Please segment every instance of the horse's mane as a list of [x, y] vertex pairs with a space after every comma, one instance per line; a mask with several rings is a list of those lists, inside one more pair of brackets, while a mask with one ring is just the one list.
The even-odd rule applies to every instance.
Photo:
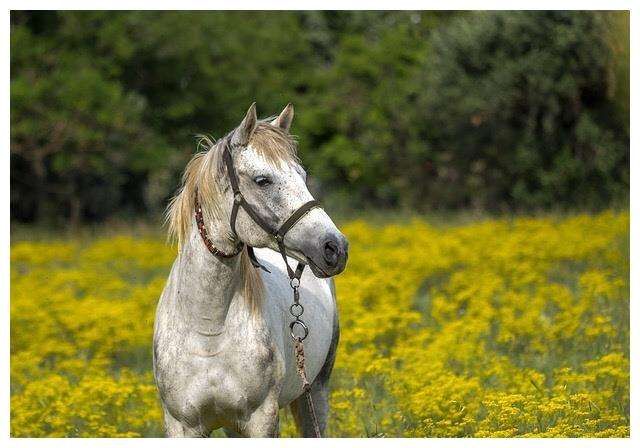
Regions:
[[[224, 145], [229, 135], [217, 141], [205, 135], [198, 136], [198, 151], [188, 163], [183, 174], [181, 187], [171, 200], [166, 210], [165, 221], [168, 226], [168, 238], [182, 247], [189, 239], [193, 227], [196, 190], [202, 210], [205, 224], [220, 220], [228, 223], [230, 206], [222, 203], [225, 182], [228, 182], [222, 156]], [[270, 118], [259, 121], [248, 143], [270, 163], [278, 166], [282, 163], [297, 161], [295, 138], [278, 127], [269, 124]], [[241, 270], [243, 294], [250, 308], [254, 313], [259, 310], [264, 290], [260, 275], [251, 263], [245, 246], [241, 254]], [[233, 235], [229, 234], [223, 237], [231, 239]]]

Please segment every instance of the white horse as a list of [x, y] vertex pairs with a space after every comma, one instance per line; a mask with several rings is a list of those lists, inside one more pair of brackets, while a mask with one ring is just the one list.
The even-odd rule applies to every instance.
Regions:
[[[203, 137], [205, 150], [195, 155], [186, 168], [181, 189], [169, 206], [167, 217], [171, 234], [177, 238], [180, 249], [157, 307], [153, 346], [154, 373], [163, 406], [167, 436], [208, 436], [214, 429], [223, 427], [228, 436], [273, 437], [279, 434], [278, 408], [289, 405], [302, 436], [313, 436], [314, 430], [309, 410], [304, 400], [301, 380], [297, 374], [292, 340], [289, 331], [292, 291], [283, 259], [277, 252], [279, 244], [241, 207], [235, 219], [235, 231], [231, 229], [230, 218], [234, 197], [223, 152], [229, 148], [242, 195], [263, 221], [276, 229], [304, 204], [313, 199], [305, 184], [306, 174], [296, 158], [294, 139], [288, 133], [293, 117], [293, 107], [289, 104], [276, 119], [257, 121], [255, 105], [250, 107], [241, 124], [217, 143]], [[284, 244], [288, 256], [311, 267], [300, 278], [300, 302], [304, 307], [304, 319], [311, 332], [305, 341], [306, 368], [320, 431], [324, 435], [328, 411], [327, 383], [332, 370], [339, 333], [335, 291], [331, 277], [343, 271], [346, 264], [348, 242], [321, 208], [313, 208], [286, 233]], [[247, 246], [257, 247], [256, 258], [269, 272], [253, 268]], [[196, 219], [197, 206], [201, 207], [200, 227]]]

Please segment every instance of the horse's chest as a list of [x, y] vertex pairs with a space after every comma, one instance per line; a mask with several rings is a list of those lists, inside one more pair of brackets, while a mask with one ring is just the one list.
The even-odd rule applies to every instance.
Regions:
[[[254, 339], [238, 339], [233, 335], [220, 344], [220, 350], [215, 356], [190, 358], [188, 368], [180, 369], [185, 375], [178, 382], [185, 386], [176, 391], [174, 404], [178, 414], [183, 414], [187, 420], [195, 418], [207, 421], [229, 418], [232, 422], [244, 418], [263, 402], [267, 396], [279, 387], [283, 376], [284, 364], [274, 347]], [[225, 424], [223, 420], [218, 424]]]

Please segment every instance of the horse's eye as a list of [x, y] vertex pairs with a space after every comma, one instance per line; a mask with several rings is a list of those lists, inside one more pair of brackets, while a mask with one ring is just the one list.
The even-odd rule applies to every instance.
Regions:
[[270, 179], [264, 176], [256, 176], [258, 177], [254, 178], [254, 182], [261, 187], [264, 187], [269, 185], [272, 183]]

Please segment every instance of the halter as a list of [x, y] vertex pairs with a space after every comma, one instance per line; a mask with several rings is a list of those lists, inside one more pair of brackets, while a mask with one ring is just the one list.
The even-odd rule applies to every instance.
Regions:
[[[237, 236], [235, 225], [239, 208], [242, 207], [255, 223], [275, 239], [286, 266], [290, 280], [296, 279], [299, 280], [306, 265], [299, 262], [294, 272], [287, 260], [284, 238], [287, 232], [304, 216], [311, 210], [320, 207], [319, 201], [312, 200], [299, 207], [279, 228], [275, 230], [257, 213], [255, 209], [244, 197], [239, 188], [238, 178], [234, 166], [231, 150], [243, 146], [241, 145], [231, 145], [227, 139], [223, 154], [223, 158], [227, 171], [229, 179], [234, 196], [234, 200], [230, 218], [230, 224], [233, 234]], [[269, 272], [265, 267], [258, 262], [252, 246], [247, 245], [248, 254], [254, 267], [263, 269]]]
[[[234, 199], [230, 219], [230, 226], [234, 235], [238, 240], [235, 225], [238, 212], [241, 206], [252, 220], [268, 234], [274, 238], [278, 245], [279, 251], [285, 263], [293, 292], [293, 302], [289, 310], [294, 319], [289, 325], [290, 335], [294, 342], [294, 351], [297, 371], [301, 379], [309, 410], [312, 416], [312, 420], [316, 437], [321, 437], [320, 431], [310, 392], [311, 386], [307, 378], [305, 368], [305, 359], [303, 341], [309, 335], [309, 329], [301, 317], [305, 309], [299, 301], [299, 289], [301, 276], [306, 265], [300, 261], [294, 271], [287, 262], [286, 248], [284, 242], [285, 235], [298, 221], [314, 208], [320, 208], [319, 202], [315, 200], [307, 202], [298, 208], [278, 229], [274, 229], [259, 215], [255, 209], [244, 197], [240, 190], [237, 174], [234, 167], [232, 153], [233, 149], [245, 147], [238, 144], [231, 144], [227, 138], [223, 152], [223, 158], [233, 193]], [[231, 258], [239, 254], [243, 246], [242, 242], [233, 253], [227, 254], [214, 247], [208, 236], [196, 192], [195, 204], [197, 225], [201, 236], [207, 248], [213, 255], [223, 258]], [[247, 251], [252, 264], [256, 268], [271, 272], [257, 260], [253, 247], [247, 244]], [[303, 332], [303, 336], [298, 336], [293, 332], [297, 325]]]

